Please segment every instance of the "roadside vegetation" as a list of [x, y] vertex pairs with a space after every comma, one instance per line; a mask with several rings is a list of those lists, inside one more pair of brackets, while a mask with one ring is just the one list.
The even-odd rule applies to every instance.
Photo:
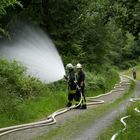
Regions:
[[[122, 95], [124, 96], [122, 96], [115, 101], [111, 103], [107, 103], [107, 101], [105, 104], [98, 106], [95, 108], [89, 108], [88, 112], [87, 112], [83, 114], [78, 115], [77, 117], [73, 117], [73, 118], [65, 122], [62, 126], [58, 127], [55, 128], [48, 133], [46, 135], [35, 138], [34, 140], [44, 140], [48, 139], [51, 140], [55, 140], [56, 138], [60, 139], [64, 139], [68, 140], [72, 139], [79, 134], [81, 134], [83, 132], [101, 116], [103, 116], [108, 112], [119, 106], [123, 101], [129, 97], [130, 97], [133, 92], [135, 87], [135, 83], [133, 82], [131, 82], [129, 90]], [[105, 140], [107, 140], [106, 138]]]
[[131, 116], [123, 121], [125, 121], [127, 125], [127, 129], [125, 131], [121, 131], [117, 137], [116, 136], [116, 140], [138, 140], [140, 137], [140, 124], [139, 126], [140, 118], [140, 113], [139, 113], [135, 111], [134, 112], [134, 108], [136, 108], [136, 106], [139, 110], [140, 108], [140, 102], [136, 102], [131, 105], [132, 106], [128, 108], [127, 111], [118, 118], [113, 125], [108, 128], [107, 129], [99, 138], [98, 136], [98, 139], [103, 140], [111, 139], [112, 136], [117, 132], [121, 130], [123, 130], [124, 126], [123, 125], [120, 121], [120, 118], [124, 116], [130, 115]]
[[[128, 107], [127, 111], [120, 116], [115, 122], [113, 125], [108, 128], [107, 129], [98, 139], [103, 140], [110, 139], [113, 135], [114, 134], [120, 130], [122, 130], [124, 127], [120, 121], [120, 118], [124, 116], [130, 115], [131, 116], [124, 121], [127, 123], [127, 129], [123, 132], [119, 133], [119, 134], [116, 139], [117, 140], [121, 140], [119, 139], [126, 140], [138, 140], [140, 137], [140, 124], [139, 126], [140, 120], [140, 113], [139, 113], [135, 111], [134, 112], [134, 108], [138, 108], [136, 109], [140, 110], [140, 101], [136, 101], [138, 102], [132, 103], [133, 104], [129, 107]], [[130, 68], [130, 69], [123, 72], [123, 74], [127, 75], [132, 77], [132, 68]], [[137, 80], [140, 80], [140, 66], [136, 66], [137, 76]]]
[[[67, 100], [67, 81], [63, 80], [50, 84], [47, 85], [43, 83], [37, 79], [26, 75], [26, 68], [22, 66], [22, 65], [15, 61], [11, 62], [11, 63], [5, 60], [0, 60], [0, 127], [2, 127], [16, 124], [28, 122], [40, 119], [45, 118], [56, 110], [66, 106]], [[112, 68], [112, 70], [105, 72], [101, 74], [96, 74], [87, 72], [86, 85], [86, 95], [89, 96], [94, 96], [109, 91], [113, 87], [115, 83], [119, 81], [119, 77], [118, 73], [114, 70]], [[106, 76], [106, 75], [111, 75], [107, 77]], [[110, 81], [112, 81], [111, 83], [110, 85]], [[110, 74], [107, 73], [109, 72]]]
[[[86, 96], [94, 96], [109, 91], [119, 80], [119, 75], [116, 71], [116, 69], [127, 69], [139, 63], [140, 59], [139, 55], [140, 51], [139, 47], [140, 41], [140, 26], [139, 21], [140, 1], [128, 0], [130, 1], [122, 0], [115, 1], [109, 0], [54, 0], [0, 0], [0, 48], [3, 43], [13, 40], [13, 35], [17, 37], [15, 28], [19, 27], [22, 28], [22, 22], [28, 23], [39, 26], [52, 40], [59, 52], [65, 65], [68, 63], [81, 63], [84, 67], [86, 74]], [[65, 106], [67, 101], [67, 83], [63, 80], [47, 85], [35, 78], [26, 75], [26, 68], [15, 61], [10, 63], [5, 60], [0, 60], [0, 127], [23, 123], [45, 118], [51, 113], [60, 108]], [[138, 72], [137, 74], [138, 80], [140, 75]], [[130, 74], [131, 69], [128, 73]]]

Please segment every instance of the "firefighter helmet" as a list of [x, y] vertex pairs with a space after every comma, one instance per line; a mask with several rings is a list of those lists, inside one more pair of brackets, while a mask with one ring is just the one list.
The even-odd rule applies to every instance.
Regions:
[[73, 69], [75, 67], [70, 63], [66, 65], [66, 69]]
[[82, 68], [82, 66], [79, 62], [76, 66], [76, 68]]

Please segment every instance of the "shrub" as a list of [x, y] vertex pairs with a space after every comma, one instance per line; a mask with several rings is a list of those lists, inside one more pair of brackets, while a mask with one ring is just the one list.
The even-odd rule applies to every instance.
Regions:
[[0, 60], [0, 76], [7, 79], [7, 84], [8, 84], [12, 85], [12, 89], [17, 93], [14, 93], [18, 96], [22, 97], [23, 98], [27, 98], [33, 96], [35, 96], [39, 94], [41, 89], [42, 89], [44, 85], [37, 79], [33, 77], [29, 76], [26, 75], [26, 68], [22, 66], [19, 62], [15, 61], [9, 62], [6, 60]]
[[97, 90], [101, 90], [103, 93], [109, 90], [111, 90], [111, 89], [118, 80], [119, 82], [119, 75], [117, 71], [113, 69], [108, 69], [108, 70], [101, 73], [98, 73], [98, 74], [86, 72], [86, 89], [88, 90], [92, 90], [96, 91]]
[[8, 114], [12, 112], [12, 111], [16, 109], [16, 105], [22, 101], [21, 98], [20, 99], [17, 95], [16, 97], [16, 92], [13, 88], [12, 85], [8, 84], [7, 83], [7, 79], [0, 76], [0, 112]]
[[120, 64], [119, 65], [120, 68], [124, 70], [128, 69], [128, 68], [132, 67], [131, 63], [127, 61], [125, 62], [124, 62]]
[[97, 74], [93, 73], [91, 73], [87, 72], [86, 75], [86, 87], [88, 90], [93, 89], [93, 90], [98, 89], [104, 89], [105, 87], [105, 81], [104, 77], [100, 74], [95, 75]]
[[17, 108], [16, 108], [19, 103], [28, 98], [34, 98], [40, 94], [42, 89], [45, 87], [45, 84], [41, 84], [43, 83], [37, 79], [33, 77], [29, 76], [26, 75], [26, 68], [24, 67], [19, 63], [15, 61], [11, 62], [9, 62], [6, 60], [0, 60], [0, 112], [4, 112], [7, 114], [11, 114], [16, 111]]

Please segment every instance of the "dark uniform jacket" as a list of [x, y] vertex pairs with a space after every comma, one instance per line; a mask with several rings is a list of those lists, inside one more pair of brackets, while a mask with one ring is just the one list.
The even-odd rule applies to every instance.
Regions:
[[75, 78], [75, 74], [73, 70], [71, 70], [70, 72], [69, 70], [68, 79], [68, 85], [69, 87], [68, 86], [69, 90], [76, 90]]
[[[80, 88], [81, 86], [81, 82], [84, 82], [85, 78], [85, 75], [83, 71], [82, 70], [78, 72], [77, 79], [77, 83]], [[83, 85], [84, 87], [84, 84]]]

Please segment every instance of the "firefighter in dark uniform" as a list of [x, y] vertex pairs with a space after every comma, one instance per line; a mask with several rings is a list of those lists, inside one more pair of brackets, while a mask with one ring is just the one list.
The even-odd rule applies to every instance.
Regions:
[[136, 68], [134, 67], [132, 68], [133, 78], [136, 79]]
[[85, 75], [82, 69], [82, 66], [79, 62], [76, 66], [77, 70], [77, 83], [80, 89], [79, 90], [78, 88], [76, 93], [77, 99], [75, 100], [80, 101], [81, 97], [81, 93], [82, 95], [82, 102], [79, 108], [84, 109], [86, 109], [87, 108], [86, 103], [86, 99], [84, 91], [85, 85], [84, 80], [85, 82]]
[[67, 68], [68, 72], [67, 76], [64, 77], [67, 79], [68, 83], [68, 100], [67, 107], [70, 107], [72, 104], [73, 100], [75, 100], [76, 94], [76, 86], [75, 79], [74, 66], [70, 63], [66, 65], [66, 70]]

